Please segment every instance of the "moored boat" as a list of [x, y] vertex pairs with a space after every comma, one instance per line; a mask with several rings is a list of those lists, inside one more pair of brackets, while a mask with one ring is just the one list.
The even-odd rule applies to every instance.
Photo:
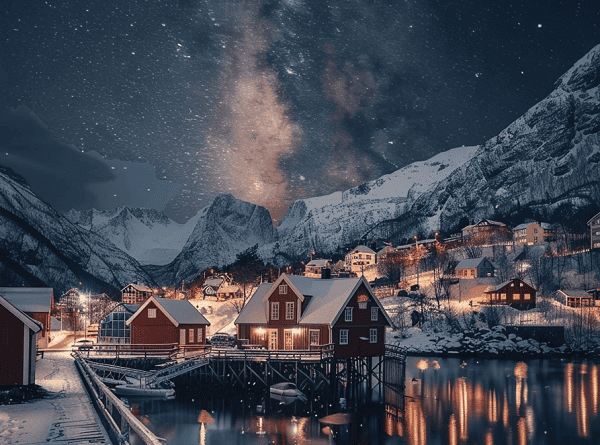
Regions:
[[270, 395], [272, 399], [278, 400], [286, 404], [292, 403], [298, 400], [303, 402], [307, 402], [307, 397], [299, 390], [297, 388], [295, 384], [290, 382], [283, 382], [275, 384], [270, 387]]

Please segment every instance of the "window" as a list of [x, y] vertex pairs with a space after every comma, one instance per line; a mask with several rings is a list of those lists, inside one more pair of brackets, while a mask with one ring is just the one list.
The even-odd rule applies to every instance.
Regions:
[[294, 302], [286, 302], [286, 320], [294, 320]]
[[193, 343], [194, 341], [194, 329], [189, 329], [188, 332], [188, 343]]
[[525, 293], [524, 296], [524, 300], [530, 300], [530, 295], [529, 293]]
[[378, 321], [378, 308], [376, 307], [372, 307], [371, 310], [371, 321]]
[[506, 300], [506, 293], [501, 293], [500, 296], [501, 296], [501, 300]]
[[370, 343], [377, 343], [377, 329], [375, 328], [371, 328], [370, 331], [369, 339]]
[[345, 310], [345, 321], [348, 322], [352, 322], [353, 317], [352, 316], [353, 308], [351, 307], [347, 307]]
[[348, 329], [341, 329], [340, 332], [339, 344], [342, 345], [347, 345], [348, 343]]
[[523, 283], [521, 281], [520, 283], [520, 287], [523, 287]]
[[513, 300], [520, 300], [520, 296], [521, 298], [520, 294], [513, 294]]
[[202, 342], [202, 328], [197, 328], [197, 339], [198, 343]]
[[280, 295], [284, 295], [288, 293], [288, 286], [284, 284], [285, 285], [279, 285], [279, 293]]
[[272, 302], [271, 305], [271, 320], [279, 320], [279, 303], [277, 302]]
[[156, 318], [156, 308], [151, 308], [149, 309], [148, 310], [148, 318]]
[[319, 345], [320, 343], [320, 332], [317, 330], [310, 330], [309, 334], [310, 338], [310, 345]]

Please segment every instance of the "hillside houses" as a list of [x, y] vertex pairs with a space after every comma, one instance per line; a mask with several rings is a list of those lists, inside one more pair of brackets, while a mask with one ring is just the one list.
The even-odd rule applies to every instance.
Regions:
[[555, 240], [556, 229], [550, 224], [542, 222], [530, 222], [528, 223], [524, 223], [517, 226], [513, 229], [513, 239], [515, 243], [531, 245], [543, 242], [549, 242]]
[[131, 283], [124, 287], [121, 291], [122, 298], [122, 302], [127, 304], [140, 305], [144, 304], [145, 301], [153, 295], [153, 290], [149, 287], [145, 285], [137, 283]]
[[455, 267], [455, 276], [464, 279], [471, 279], [487, 277], [494, 277], [495, 266], [487, 257], [483, 257], [481, 258], [473, 258], [461, 260]]
[[376, 255], [374, 251], [368, 247], [363, 245], [359, 245], [351, 251], [345, 256], [345, 267], [346, 271], [357, 274], [359, 274], [369, 267], [376, 264]]

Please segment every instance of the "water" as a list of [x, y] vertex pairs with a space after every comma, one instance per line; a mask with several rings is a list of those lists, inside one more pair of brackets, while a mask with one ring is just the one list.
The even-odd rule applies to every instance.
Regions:
[[413, 445], [436, 444], [487, 444], [491, 445], [552, 444], [600, 444], [600, 424], [599, 367], [595, 364], [542, 360], [517, 361], [495, 360], [420, 358], [407, 358], [405, 395], [395, 406], [377, 403], [351, 409], [352, 419], [348, 425], [329, 425], [319, 422], [324, 416], [339, 411], [318, 401], [310, 405], [298, 402], [288, 405], [270, 402], [268, 415], [256, 408], [261, 402], [259, 396], [197, 397], [188, 391], [176, 401], [145, 400], [130, 400], [132, 410], [154, 433], [175, 445], [202, 444], [409, 444]]

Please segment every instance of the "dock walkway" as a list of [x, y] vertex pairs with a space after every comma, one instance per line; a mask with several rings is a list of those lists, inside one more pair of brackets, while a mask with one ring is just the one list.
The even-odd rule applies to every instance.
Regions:
[[52, 397], [21, 404], [0, 406], [0, 443], [7, 445], [72, 444], [104, 444], [108, 445], [112, 443], [86, 392], [69, 351], [52, 352], [46, 351], [44, 358], [36, 361], [36, 383], [51, 393]]

